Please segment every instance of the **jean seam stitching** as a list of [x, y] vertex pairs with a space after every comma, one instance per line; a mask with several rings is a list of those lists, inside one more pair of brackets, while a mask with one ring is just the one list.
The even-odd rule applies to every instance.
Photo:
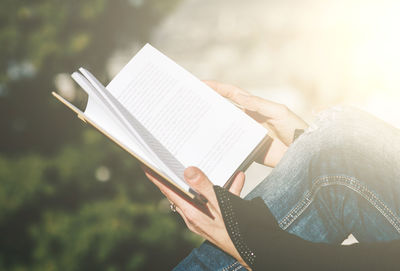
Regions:
[[[239, 264], [239, 262], [237, 261], [232, 264], [228, 266], [223, 268], [222, 271], [236, 271], [242, 266], [238, 266]], [[235, 269], [230, 269], [233, 268]]]
[[317, 180], [313, 185], [310, 191], [306, 193], [302, 200], [278, 223], [280, 227], [285, 230], [304, 212], [313, 201], [316, 195], [320, 188], [332, 185], [343, 185], [358, 193], [379, 211], [397, 231], [400, 234], [400, 218], [395, 215], [389, 207], [372, 192], [365, 186], [359, 183], [359, 181], [353, 178], [344, 176], [325, 176], [317, 179]]

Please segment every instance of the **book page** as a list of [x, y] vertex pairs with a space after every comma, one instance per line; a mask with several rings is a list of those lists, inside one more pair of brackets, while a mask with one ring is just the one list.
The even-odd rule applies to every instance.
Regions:
[[[143, 160], [153, 167], [157, 169], [174, 181], [183, 189], [188, 190], [189, 188], [185, 182], [180, 178], [177, 177], [175, 172], [171, 169], [175, 169], [171, 165], [165, 166], [165, 164], [154, 157], [153, 153], [149, 152], [146, 143], [145, 144], [137, 134], [132, 134], [129, 128], [117, 115], [116, 113], [111, 107], [107, 100], [103, 98], [96, 88], [85, 78], [80, 73], [73, 73], [72, 78], [89, 94], [88, 102], [84, 114], [89, 119], [123, 146], [127, 149], [134, 153]], [[146, 138], [149, 144], [151, 141], [152, 135], [140, 133], [141, 129], [140, 124], [136, 123], [139, 125], [133, 126], [142, 137]], [[158, 153], [163, 153], [163, 146], [158, 146], [157, 144], [153, 144], [153, 148], [155, 148]], [[130, 124], [135, 124], [135, 122], [130, 118]], [[169, 157], [162, 157], [164, 161]], [[183, 169], [180, 169], [182, 176]], [[126, 116], [128, 120], [130, 116]], [[172, 158], [171, 160], [176, 160]]]
[[106, 106], [119, 121], [127, 129], [131, 136], [135, 138], [141, 145], [153, 158], [156, 163], [163, 168], [169, 170], [175, 175], [174, 178], [179, 178], [183, 180], [184, 167], [164, 145], [155, 138], [153, 134], [146, 129], [141, 122], [124, 107], [91, 73], [83, 68], [79, 69], [93, 87], [93, 90]]
[[216, 185], [224, 185], [239, 166], [265, 136], [268, 131], [263, 127], [181, 67], [151, 46], [146, 45], [123, 69], [112, 81], [107, 88], [122, 105], [184, 166], [198, 166]]

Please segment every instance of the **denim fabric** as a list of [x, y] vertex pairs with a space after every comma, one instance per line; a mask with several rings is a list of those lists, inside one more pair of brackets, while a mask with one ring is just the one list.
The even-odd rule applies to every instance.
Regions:
[[[281, 228], [304, 239], [316, 242], [339, 244], [351, 233], [361, 242], [373, 242], [400, 239], [400, 130], [393, 127], [364, 112], [351, 108], [335, 108], [322, 113], [317, 121], [304, 132], [290, 147], [280, 162], [270, 175], [246, 196], [247, 199], [261, 197], [274, 215]], [[173, 270], [245, 270], [232, 257], [206, 242], [196, 249]]]

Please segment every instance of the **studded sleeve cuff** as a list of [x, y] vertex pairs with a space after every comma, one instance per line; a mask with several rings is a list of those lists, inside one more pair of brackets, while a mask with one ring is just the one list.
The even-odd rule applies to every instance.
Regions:
[[[256, 198], [252, 200], [244, 200], [239, 197], [234, 195], [225, 189], [215, 185], [214, 188], [222, 215], [225, 223], [226, 228], [231, 239], [237, 250], [245, 262], [254, 270], [258, 262], [257, 256], [262, 257], [269, 238], [274, 238], [274, 232], [279, 232], [280, 229], [273, 216], [261, 198]], [[257, 254], [260, 247], [262, 251], [261, 255]]]

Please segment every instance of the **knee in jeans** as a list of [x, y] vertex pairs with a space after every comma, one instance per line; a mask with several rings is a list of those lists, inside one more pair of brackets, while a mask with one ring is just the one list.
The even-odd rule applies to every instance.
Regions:
[[318, 113], [317, 117], [315, 121], [308, 130], [308, 132], [311, 132], [324, 130], [328, 130], [332, 133], [336, 132], [338, 127], [348, 124], [353, 121], [355, 116], [361, 114], [359, 113], [363, 112], [353, 107], [342, 106], [338, 107], [333, 107], [322, 112]]
[[357, 141], [358, 136], [364, 133], [367, 126], [364, 121], [368, 119], [368, 115], [364, 112], [358, 109], [349, 106], [343, 107], [334, 107], [322, 112], [318, 114], [317, 119], [304, 133], [309, 136], [311, 141], [317, 146], [322, 149], [331, 149], [336, 148], [340, 149], [344, 146], [351, 146], [358, 143], [358, 139]]

